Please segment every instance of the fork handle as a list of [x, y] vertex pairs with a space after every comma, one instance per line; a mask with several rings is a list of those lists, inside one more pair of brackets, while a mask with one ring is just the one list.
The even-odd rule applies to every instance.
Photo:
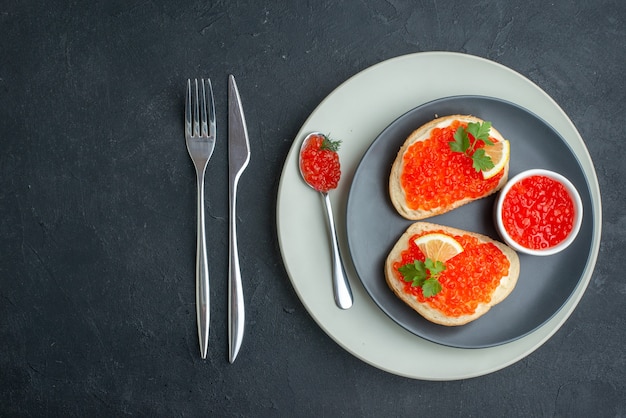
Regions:
[[204, 170], [197, 170], [197, 231], [196, 266], [196, 304], [197, 324], [201, 358], [205, 359], [207, 354], [208, 344], [210, 311], [209, 288], [209, 276], [206, 246], [205, 218], [204, 197]]
[[229, 326], [229, 362], [233, 363], [240, 349], [243, 340], [245, 319], [245, 312], [242, 281], [241, 276], [237, 240], [236, 215], [236, 192], [238, 180], [238, 176], [230, 180], [229, 196], [230, 215], [229, 236], [229, 277], [228, 292], [229, 304], [228, 302], [229, 312], [228, 320]]

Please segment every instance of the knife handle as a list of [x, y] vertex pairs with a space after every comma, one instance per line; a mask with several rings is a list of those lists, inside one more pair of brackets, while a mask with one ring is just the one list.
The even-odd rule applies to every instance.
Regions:
[[245, 314], [243, 291], [240, 269], [237, 240], [236, 221], [236, 193], [238, 177], [237, 176], [231, 184], [229, 204], [230, 208], [229, 243], [229, 267], [228, 302], [229, 315], [228, 319], [229, 327], [229, 362], [233, 363], [240, 349], [244, 334]]

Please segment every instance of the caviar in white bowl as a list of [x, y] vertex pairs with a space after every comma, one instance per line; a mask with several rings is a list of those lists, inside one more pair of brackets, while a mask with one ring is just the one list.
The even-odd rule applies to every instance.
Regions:
[[565, 249], [574, 241], [582, 223], [583, 207], [580, 196], [574, 185], [563, 175], [549, 170], [539, 169], [531, 169], [518, 174], [509, 180], [500, 192], [495, 203], [494, 214], [497, 230], [504, 242], [518, 252], [540, 256], [545, 256], [555, 254]]

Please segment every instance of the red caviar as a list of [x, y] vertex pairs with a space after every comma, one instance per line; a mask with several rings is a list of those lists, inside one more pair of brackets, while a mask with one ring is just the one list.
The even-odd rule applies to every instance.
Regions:
[[427, 298], [423, 296], [422, 290], [420, 286], [413, 287], [410, 283], [404, 282], [402, 275], [398, 272], [398, 268], [407, 263], [412, 263], [416, 260], [425, 261], [425, 256], [414, 241], [419, 236], [435, 232], [447, 234], [443, 231], [428, 231], [411, 237], [409, 241], [409, 247], [401, 253], [401, 259], [396, 261], [393, 265], [396, 278], [404, 284], [404, 291], [416, 297], [419, 302], [427, 304], [450, 317], [457, 317], [474, 313], [479, 304], [491, 302], [491, 295], [500, 283], [501, 278], [509, 274], [510, 263], [506, 257], [499, 248], [492, 243], [482, 243], [476, 238], [469, 235], [450, 235], [463, 246], [463, 251], [445, 262], [446, 269], [441, 273], [438, 279], [442, 286], [442, 290], [434, 296]]
[[300, 168], [307, 183], [319, 191], [326, 192], [337, 187], [341, 174], [339, 158], [337, 152], [330, 149], [324, 148], [322, 146], [325, 140], [329, 140], [323, 135], [312, 135], [307, 141], [300, 155]]
[[[447, 206], [454, 202], [467, 198], [473, 198], [485, 195], [495, 189], [504, 174], [504, 170], [486, 181], [481, 172], [474, 169], [472, 159], [463, 153], [455, 152], [450, 149], [449, 142], [454, 141], [453, 136], [458, 127], [468, 125], [457, 120], [447, 127], [433, 129], [428, 140], [415, 142], [407, 150], [403, 159], [403, 168], [401, 176], [401, 184], [404, 191], [407, 203], [411, 209], [430, 210], [435, 208]], [[484, 142], [480, 141], [476, 148], [484, 146]], [[494, 142], [498, 142], [496, 138], [489, 137]]]
[[543, 175], [535, 175], [524, 179], [513, 185], [505, 197], [502, 206], [502, 220], [506, 231], [514, 241], [529, 249], [546, 249], [557, 245], [566, 239], [573, 228], [575, 211], [573, 201], [564, 185], [558, 181]]

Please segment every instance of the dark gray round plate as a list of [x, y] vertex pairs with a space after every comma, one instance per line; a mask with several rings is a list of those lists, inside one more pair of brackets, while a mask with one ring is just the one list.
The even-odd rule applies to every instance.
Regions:
[[[561, 136], [544, 121], [532, 113], [514, 104], [498, 99], [479, 96], [454, 96], [433, 101], [411, 110], [389, 125], [374, 141], [363, 157], [356, 170], [347, 201], [346, 223], [348, 244], [356, 271], [363, 285], [376, 304], [394, 321], [412, 333], [439, 344], [461, 348], [483, 348], [507, 343], [528, 334], [549, 320], [566, 302], [575, 289], [590, 256], [593, 230], [591, 197], [586, 177], [575, 156]], [[395, 296], [385, 283], [384, 262], [393, 245], [412, 222], [401, 217], [391, 204], [388, 193], [388, 182], [391, 166], [401, 145], [413, 130], [436, 117], [453, 114], [471, 114], [490, 122], [511, 144], [510, 177], [526, 169], [541, 168], [553, 170], [570, 179], [580, 193], [584, 209], [582, 227], [574, 243], [566, 250], [553, 256], [537, 257], [520, 254], [521, 272], [516, 288], [506, 299], [476, 321], [457, 327], [445, 327], [427, 321]], [[477, 232], [499, 240], [492, 217], [495, 194], [426, 221]]]

